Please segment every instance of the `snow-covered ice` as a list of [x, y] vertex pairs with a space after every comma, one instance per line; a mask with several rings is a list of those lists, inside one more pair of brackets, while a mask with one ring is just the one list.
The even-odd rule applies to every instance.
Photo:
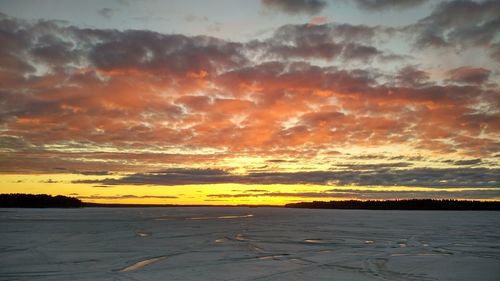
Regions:
[[0, 209], [0, 280], [178, 280], [182, 281], [195, 280], [213, 281], [224, 280], [408, 280], [412, 281], [457, 280], [500, 280], [500, 212], [488, 212], [334, 210], [318, 210], [271, 208], [94, 208], [72, 209]]

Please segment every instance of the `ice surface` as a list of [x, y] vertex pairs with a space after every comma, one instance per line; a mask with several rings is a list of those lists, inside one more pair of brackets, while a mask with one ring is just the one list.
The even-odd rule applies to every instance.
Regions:
[[389, 280], [431, 281], [436, 280], [464, 281], [479, 280], [500, 280], [500, 212], [461, 211], [457, 212], [437, 211], [316, 210], [269, 208], [86, 208], [82, 209], [0, 209], [0, 280], [185, 280], [338, 280], [342, 281]]

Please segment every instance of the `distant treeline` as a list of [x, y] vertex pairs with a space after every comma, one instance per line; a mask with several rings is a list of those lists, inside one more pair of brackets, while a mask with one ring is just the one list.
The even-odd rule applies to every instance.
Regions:
[[358, 200], [338, 201], [323, 202], [321, 201], [294, 203], [286, 204], [285, 207], [292, 208], [330, 209], [359, 209], [382, 210], [496, 210], [496, 211], [500, 210], [500, 202], [487, 202], [479, 201], [457, 200], [446, 200], [424, 199], [410, 199], [408, 200], [392, 200], [378, 201], [374, 200], [362, 201]]
[[83, 206], [82, 202], [79, 199], [75, 198], [58, 195], [54, 196], [43, 194], [0, 194], [0, 208], [63, 208], [78, 208]]

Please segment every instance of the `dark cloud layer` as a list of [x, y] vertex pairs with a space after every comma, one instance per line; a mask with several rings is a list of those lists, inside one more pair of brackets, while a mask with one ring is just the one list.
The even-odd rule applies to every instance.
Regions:
[[444, 199], [456, 198], [461, 199], [487, 199], [500, 197], [500, 190], [478, 190], [456, 191], [431, 191], [419, 192], [413, 191], [361, 190], [363, 191], [352, 189], [333, 189], [322, 192], [266, 192], [244, 193], [235, 193], [211, 194], [206, 197], [223, 199], [232, 198], [273, 197], [296, 197], [309, 200], [315, 198], [341, 198], [350, 199], [354, 198], [361, 199], [383, 199], [419, 199], [423, 198]]
[[259, 172], [242, 175], [237, 175], [216, 169], [174, 169], [151, 173], [136, 174], [116, 179], [92, 180], [85, 180], [75, 181], [75, 183], [87, 183], [111, 185], [174, 185], [197, 184], [234, 183], [245, 184], [315, 184], [324, 185], [333, 184], [343, 186], [347, 185], [370, 186], [401, 186], [424, 187], [500, 187], [498, 176], [500, 169], [476, 168], [452, 168], [442, 169], [422, 168], [404, 169], [376, 168], [378, 169], [329, 171], [293, 172]]

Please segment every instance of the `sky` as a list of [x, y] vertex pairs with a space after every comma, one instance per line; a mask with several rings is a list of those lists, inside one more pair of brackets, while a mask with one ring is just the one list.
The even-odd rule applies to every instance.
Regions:
[[500, 200], [500, 1], [360, 0], [226, 0], [138, 1], [132, 0], [80, 1], [73, 0], [13, 1], [0, 0], [0, 193], [40, 193], [72, 196], [88, 202], [182, 204], [279, 204], [315, 200], [435, 198], [489, 200]]

